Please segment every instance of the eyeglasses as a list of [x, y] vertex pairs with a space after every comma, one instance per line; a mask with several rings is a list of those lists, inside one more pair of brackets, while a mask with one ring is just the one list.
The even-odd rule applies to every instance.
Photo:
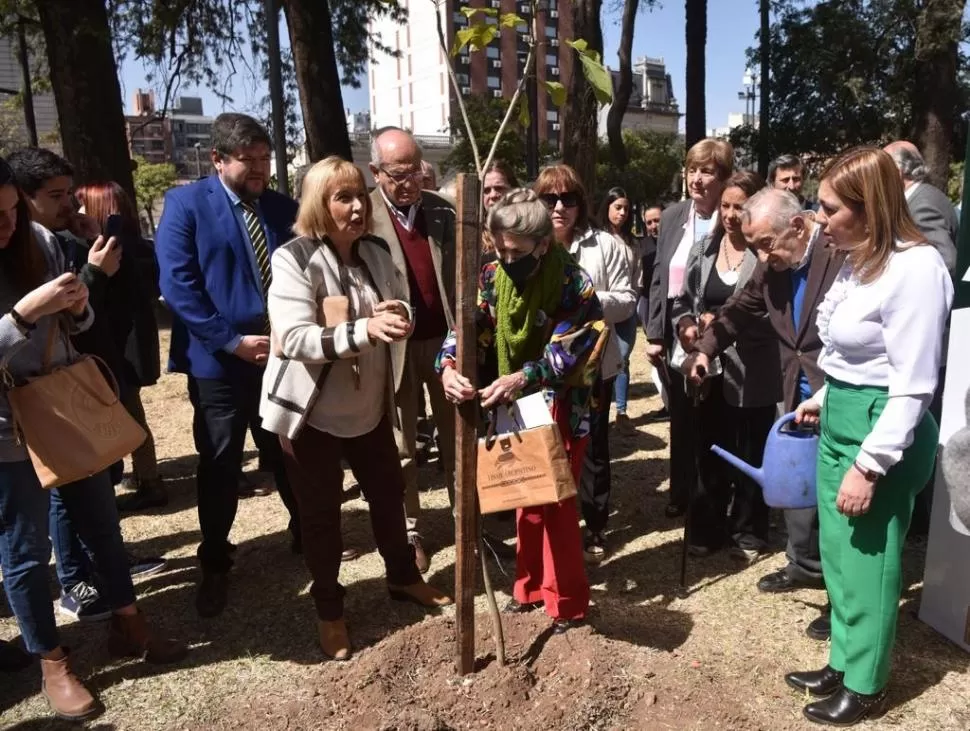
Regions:
[[378, 169], [387, 176], [390, 180], [396, 184], [401, 184], [410, 181], [421, 179], [425, 175], [421, 169], [411, 171], [393, 173], [384, 168], [383, 166]]
[[564, 208], [573, 208], [579, 206], [579, 195], [575, 192], [564, 192], [559, 194], [551, 193], [539, 195], [539, 198], [550, 210], [555, 208], [557, 203], [561, 203]]

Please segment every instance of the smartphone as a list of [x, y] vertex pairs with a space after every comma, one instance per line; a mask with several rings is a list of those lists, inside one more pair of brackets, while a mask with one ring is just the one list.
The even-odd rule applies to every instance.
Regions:
[[118, 214], [112, 214], [107, 219], [104, 230], [104, 235], [106, 239], [110, 239], [112, 237], [120, 237], [122, 232], [122, 224], [123, 226], [122, 216]]

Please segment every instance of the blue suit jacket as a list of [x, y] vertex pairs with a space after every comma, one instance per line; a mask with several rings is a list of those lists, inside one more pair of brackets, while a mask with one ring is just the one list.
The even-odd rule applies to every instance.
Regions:
[[[267, 314], [263, 294], [250, 262], [250, 242], [239, 226], [227, 194], [217, 175], [171, 190], [166, 196], [163, 214], [157, 231], [156, 250], [159, 266], [161, 292], [173, 315], [169, 369], [201, 378], [224, 378], [248, 364], [223, 350], [237, 335], [264, 335]], [[257, 201], [267, 234], [270, 253], [290, 239], [298, 206], [294, 200], [268, 189]]]

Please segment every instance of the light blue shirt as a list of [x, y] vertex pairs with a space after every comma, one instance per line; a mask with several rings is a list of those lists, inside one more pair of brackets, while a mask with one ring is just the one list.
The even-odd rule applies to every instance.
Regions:
[[[220, 177], [220, 182], [228, 197], [242, 237], [247, 244], [246, 249], [248, 260], [256, 283], [262, 282], [261, 276], [246, 224], [241, 198], [224, 183]], [[223, 350], [229, 353], [234, 353], [242, 339], [243, 335], [238, 335], [224, 346]], [[258, 201], [254, 201], [253, 203], [267, 239], [268, 246], [269, 234]]]

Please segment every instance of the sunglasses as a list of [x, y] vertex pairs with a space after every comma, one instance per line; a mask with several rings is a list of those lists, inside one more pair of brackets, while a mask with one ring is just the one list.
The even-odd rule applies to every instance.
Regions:
[[566, 192], [558, 194], [552, 193], [543, 194], [537, 197], [551, 210], [555, 208], [557, 203], [561, 203], [564, 208], [573, 208], [578, 206], [580, 201], [579, 195], [575, 192]]

